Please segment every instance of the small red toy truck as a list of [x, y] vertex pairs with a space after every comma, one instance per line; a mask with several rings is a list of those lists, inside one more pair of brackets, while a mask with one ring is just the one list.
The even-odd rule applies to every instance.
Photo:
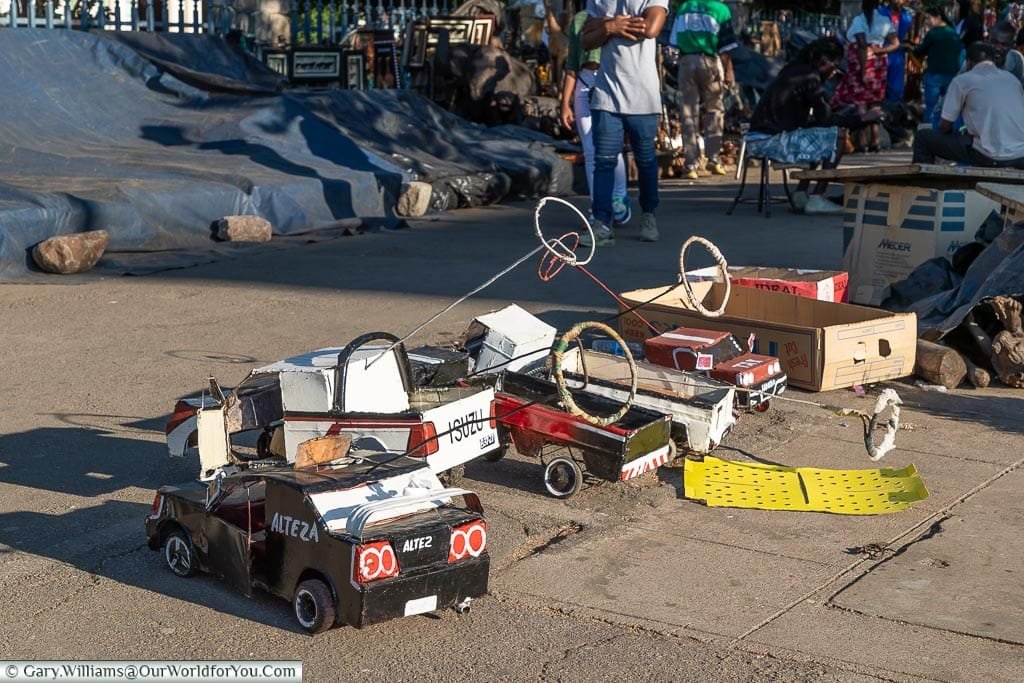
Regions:
[[705, 372], [714, 379], [734, 385], [741, 390], [736, 392], [736, 404], [742, 408], [766, 411], [772, 397], [783, 393], [787, 384], [787, 375], [781, 371], [781, 365], [777, 358], [744, 351], [738, 340], [731, 334], [727, 332], [681, 327], [645, 340], [645, 359], [652, 363], [680, 370], [695, 372]]

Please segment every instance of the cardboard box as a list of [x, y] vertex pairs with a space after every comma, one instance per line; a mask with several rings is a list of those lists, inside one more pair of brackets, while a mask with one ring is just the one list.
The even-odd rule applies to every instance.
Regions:
[[972, 190], [954, 189], [940, 190], [931, 188], [848, 182], [845, 186], [844, 231], [844, 254], [843, 267], [849, 272], [850, 302], [878, 305], [888, 296], [890, 285], [904, 279], [919, 265], [930, 259], [941, 256], [948, 258], [962, 245], [972, 241], [978, 228], [992, 212], [1000, 210], [997, 203]]
[[[706, 318], [689, 307], [680, 285], [643, 307], [638, 311], [657, 328], [664, 331], [681, 326], [728, 331], [743, 340], [755, 335], [754, 352], [778, 357], [790, 385], [814, 391], [834, 389], [911, 375], [914, 366], [917, 334], [916, 316], [911, 313], [895, 313], [847, 304], [821, 301], [758, 289], [734, 287], [724, 314], [718, 318]], [[619, 319], [620, 330], [626, 340], [641, 341], [651, 336], [651, 332], [636, 316], [626, 315]], [[691, 286], [707, 308], [718, 308], [725, 286], [719, 283], [699, 282]], [[665, 291], [663, 287], [623, 293], [621, 297], [629, 307], [653, 298]]]
[[[729, 274], [733, 285], [779, 292], [825, 301], [844, 302], [848, 301], [848, 274], [843, 271], [836, 271], [750, 266], [729, 266]], [[718, 281], [718, 267], [713, 266], [686, 273], [690, 281]]]

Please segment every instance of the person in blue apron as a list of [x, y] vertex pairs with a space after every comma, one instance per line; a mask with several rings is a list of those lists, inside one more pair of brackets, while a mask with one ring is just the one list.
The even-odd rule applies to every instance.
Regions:
[[[906, 77], [906, 53], [901, 49], [888, 53], [887, 65], [886, 100], [890, 102], [902, 102], [904, 97]], [[905, 44], [909, 36], [913, 20], [913, 13], [905, 7], [905, 0], [890, 0], [888, 6], [879, 8], [878, 12], [889, 19], [892, 24], [900, 43]]]

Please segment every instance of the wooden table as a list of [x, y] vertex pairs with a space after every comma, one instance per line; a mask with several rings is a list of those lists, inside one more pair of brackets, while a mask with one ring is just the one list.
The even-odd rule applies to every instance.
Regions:
[[977, 185], [976, 189], [979, 193], [996, 201], [1014, 212], [1024, 212], [1024, 186], [987, 182], [982, 182]]
[[825, 169], [794, 172], [793, 177], [799, 180], [824, 180], [848, 183], [864, 182], [868, 183], [901, 184], [933, 187], [937, 189], [975, 189], [979, 182], [986, 181], [1003, 184], [1024, 184], [1024, 171], [1005, 168], [966, 167], [935, 164], [909, 164], [845, 167], [834, 169]]

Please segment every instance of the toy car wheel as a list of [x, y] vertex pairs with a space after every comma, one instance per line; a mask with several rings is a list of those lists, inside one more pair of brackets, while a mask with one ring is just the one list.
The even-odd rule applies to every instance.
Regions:
[[172, 572], [179, 577], [186, 578], [195, 575], [197, 568], [192, 544], [186, 532], [181, 529], [176, 529], [166, 536], [164, 544], [164, 558], [167, 565]]
[[562, 499], [570, 497], [579, 491], [583, 482], [583, 472], [577, 463], [570, 459], [564, 458], [555, 458], [546, 465], [544, 473], [544, 482], [546, 490], [554, 497]]
[[506, 456], [509, 448], [507, 445], [503, 445], [496, 449], [484, 454], [483, 458], [489, 462], [497, 462]]
[[312, 634], [320, 633], [329, 629], [333, 626], [336, 614], [334, 600], [330, 590], [323, 582], [317, 579], [310, 579], [299, 584], [294, 594], [293, 607], [296, 620], [303, 629]]
[[755, 410], [758, 412], [763, 413], [768, 411], [770, 407], [770, 400], [765, 400], [755, 406]]
[[465, 465], [458, 465], [438, 475], [439, 480], [447, 487], [454, 487], [464, 478], [465, 472]]

